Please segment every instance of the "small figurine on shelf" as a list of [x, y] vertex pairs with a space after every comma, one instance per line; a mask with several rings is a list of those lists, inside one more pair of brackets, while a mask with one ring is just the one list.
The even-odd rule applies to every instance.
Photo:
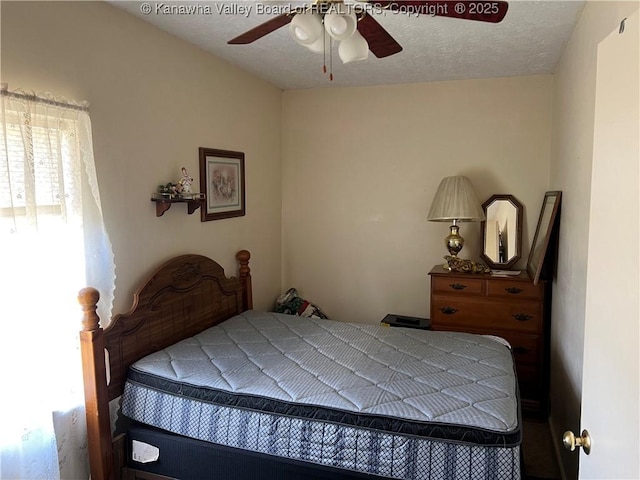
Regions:
[[181, 172], [182, 172], [182, 176], [178, 182], [179, 190], [180, 188], [180, 193], [184, 193], [188, 194], [192, 193], [192, 188], [193, 178], [189, 176], [185, 167], [182, 167]]
[[175, 196], [178, 192], [177, 191], [177, 185], [174, 184], [170, 182], [165, 185], [159, 185], [158, 188], [158, 193], [164, 195], [162, 196], [171, 197]]

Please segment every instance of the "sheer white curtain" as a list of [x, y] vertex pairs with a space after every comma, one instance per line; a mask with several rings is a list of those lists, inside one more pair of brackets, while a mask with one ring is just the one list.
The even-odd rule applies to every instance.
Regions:
[[0, 93], [0, 304], [1, 312], [0, 337], [0, 479], [24, 478], [28, 479], [89, 478], [85, 420], [78, 336], [80, 312], [76, 299], [78, 291], [86, 285], [94, 286], [102, 292], [99, 313], [103, 319], [109, 319], [113, 296], [115, 273], [111, 246], [104, 227], [93, 154], [90, 119], [86, 107], [41, 95], [28, 95], [23, 92], [9, 92], [3, 84]]

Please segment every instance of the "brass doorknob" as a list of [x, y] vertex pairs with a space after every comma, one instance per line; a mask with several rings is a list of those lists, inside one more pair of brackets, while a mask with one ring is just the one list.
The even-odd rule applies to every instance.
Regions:
[[591, 439], [589, 433], [585, 428], [582, 432], [581, 437], [576, 437], [572, 431], [566, 431], [563, 436], [563, 445], [567, 450], [574, 451], [576, 447], [582, 447], [585, 454], [589, 455], [591, 448]]

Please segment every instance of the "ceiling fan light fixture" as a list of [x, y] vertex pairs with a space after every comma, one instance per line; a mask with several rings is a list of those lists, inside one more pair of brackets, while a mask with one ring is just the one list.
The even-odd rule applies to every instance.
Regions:
[[338, 47], [338, 51], [340, 58], [344, 64], [356, 61], [366, 60], [368, 58], [369, 48], [368, 44], [364, 37], [356, 30], [350, 37], [340, 42]]
[[324, 27], [328, 34], [336, 40], [341, 41], [347, 39], [356, 31], [357, 23], [357, 18], [354, 12], [347, 10], [343, 3], [333, 7], [331, 11], [324, 16]]
[[326, 35], [322, 35], [312, 44], [307, 46], [308, 49], [314, 53], [321, 54], [329, 51], [331, 47], [330, 42], [330, 37]]
[[292, 37], [296, 42], [302, 45], [307, 46], [314, 44], [321, 37], [322, 31], [322, 20], [317, 14], [302, 13], [294, 16], [290, 24], [289, 30]]

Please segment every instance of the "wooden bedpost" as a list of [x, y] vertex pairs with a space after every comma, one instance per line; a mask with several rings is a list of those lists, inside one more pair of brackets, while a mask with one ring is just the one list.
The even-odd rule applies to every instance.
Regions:
[[243, 286], [244, 291], [243, 302], [243, 309], [248, 310], [253, 309], [252, 294], [251, 270], [249, 266], [250, 252], [246, 250], [241, 250], [235, 255], [240, 265], [239, 270], [239, 276]]
[[100, 296], [97, 290], [91, 287], [80, 290], [78, 300], [83, 310], [82, 327], [80, 338], [84, 385], [89, 456], [92, 480], [113, 480], [116, 476], [113, 467], [113, 452], [109, 414], [103, 330], [99, 325], [99, 319], [96, 310]]

